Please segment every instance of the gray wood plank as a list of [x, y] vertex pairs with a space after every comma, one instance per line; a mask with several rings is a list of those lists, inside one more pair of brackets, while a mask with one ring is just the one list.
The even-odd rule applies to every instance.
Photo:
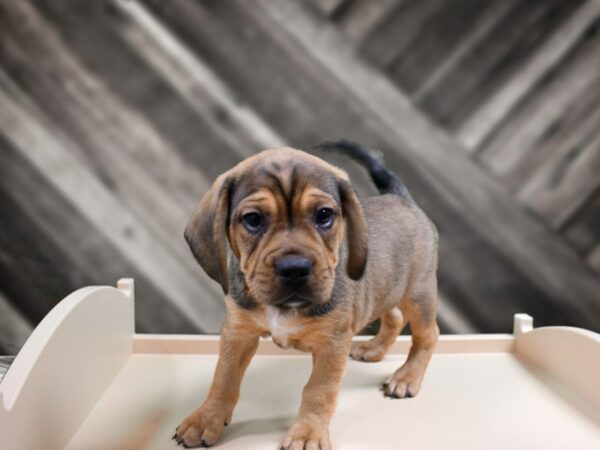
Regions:
[[[279, 144], [275, 135], [264, 138], [266, 126], [260, 128], [258, 120], [250, 121], [236, 110], [237, 105], [230, 98], [228, 103], [213, 93], [214, 83], [207, 79], [206, 68], [198, 61], [190, 63], [179, 43], [136, 2], [97, 2], [92, 5], [61, 0], [52, 2], [38, 2], [39, 7], [51, 21], [68, 45], [93, 73], [108, 85], [114, 93], [140, 113], [190, 162], [210, 180], [258, 149]], [[204, 158], [205, 153], [219, 152], [220, 158]]]
[[229, 140], [233, 149], [242, 159], [258, 149], [283, 146], [284, 142], [268, 124], [231, 91], [205, 62], [199, 59], [140, 3], [123, 0], [114, 0], [114, 4], [129, 20], [121, 32], [124, 38], [130, 45], [135, 50], [168, 82], [201, 118], [207, 122], [224, 140]]
[[545, 217], [552, 226], [560, 227], [568, 220], [593, 193], [600, 184], [600, 133], [587, 135], [585, 139], [566, 149], [564, 153], [556, 155], [532, 180], [519, 194], [519, 198], [539, 214]]
[[[205, 145], [211, 151], [222, 150], [224, 164], [236, 162], [240, 158], [232, 152], [229, 144], [191, 110], [182, 98], [141, 59], [120, 37], [117, 31], [119, 26], [127, 26], [126, 20], [112, 4], [104, 1], [91, 4], [59, 0], [54, 2], [37, 1], [36, 6], [48, 20], [48, 28], [56, 32], [61, 41], [63, 57], [57, 50], [56, 61], [42, 60], [47, 70], [56, 70], [58, 76], [68, 79], [78, 87], [97, 84], [87, 89], [96, 89], [102, 105], [98, 107], [98, 116], [111, 107], [120, 115], [139, 116], [138, 122], [148, 122], [143, 124], [152, 135], [156, 135], [156, 143], [146, 143], [150, 148], [163, 145], [180, 152], [184, 161], [194, 164], [201, 175], [195, 185], [205, 190], [211, 179], [227, 167], [215, 159], [202, 161], [200, 147]], [[119, 129], [114, 121], [98, 128], [97, 135], [110, 131], [123, 137], [122, 147], [134, 141], [133, 130], [124, 133], [125, 124]], [[82, 140], [91, 141], [96, 137], [82, 128], [88, 126], [78, 117], [68, 123], [70, 135], [79, 135]], [[92, 141], [85, 148], [99, 145]], [[173, 152], [173, 160], [177, 159], [177, 152]], [[69, 56], [74, 63], [69, 64]], [[67, 99], [75, 97], [72, 93]]]
[[456, 310], [452, 303], [441, 293], [438, 292], [438, 300], [437, 304], [438, 312], [438, 324], [440, 328], [440, 332], [443, 334], [472, 334], [476, 333], [476, 328], [470, 321], [468, 317]]
[[409, 96], [420, 91], [439, 67], [445, 64], [447, 58], [452, 56], [453, 51], [474, 33], [475, 28], [490, 10], [493, 14], [497, 15], [495, 6], [499, 3], [511, 3], [504, 1], [472, 0], [470, 1], [447, 1], [425, 22], [415, 38], [404, 52], [400, 53], [390, 65], [389, 70], [390, 75]]
[[600, 98], [600, 74], [597, 69], [600, 64], [600, 39], [594, 31], [600, 26], [598, 18], [559, 66], [547, 73], [543, 80], [531, 90], [518, 107], [514, 109], [480, 147], [477, 157], [512, 190], [517, 190], [524, 184], [530, 183], [536, 172], [543, 171], [551, 162], [556, 154], [573, 146], [587, 134], [594, 133], [595, 123], [587, 124], [596, 113], [596, 106]]
[[14, 360], [14, 356], [0, 356], [0, 382], [1, 382], [5, 375], [8, 369]]
[[442, 0], [421, 0], [417, 1], [408, 1], [399, 3], [385, 14], [377, 24], [371, 27], [370, 31], [359, 45], [360, 50], [370, 62], [381, 68], [389, 68], [399, 55], [406, 51], [413, 42], [418, 39], [423, 29], [431, 18], [436, 12], [440, 11], [446, 2]]
[[322, 14], [326, 16], [330, 16], [335, 15], [337, 11], [338, 11], [342, 8], [344, 4], [351, 0], [309, 0]]
[[[77, 211], [93, 224], [92, 228], [119, 249], [123, 258], [129, 261], [147, 278], [153, 280], [154, 286], [192, 321], [198, 329], [216, 331], [222, 310], [217, 309], [222, 303], [217, 296], [214, 308], [206, 306], [211, 300], [206, 289], [199, 285], [199, 270], [190, 259], [190, 265], [196, 273], [182, 267], [182, 263], [131, 210], [120, 201], [92, 174], [91, 170], [66, 151], [72, 144], [63, 139], [59, 139], [40, 123], [35, 121], [35, 113], [31, 110], [24, 111], [0, 90], [0, 98], [4, 106], [0, 111], [0, 128], [27, 160], [41, 172], [55, 189], [76, 207]], [[172, 238], [180, 238], [179, 233]]]
[[[72, 57], [59, 38], [23, 1], [2, 13], [2, 61], [10, 69], [19, 70], [18, 81], [51, 116], [53, 124], [78, 145], [65, 145], [50, 136], [44, 136], [46, 130], [34, 127], [28, 134], [12, 137], [35, 142], [19, 145], [34, 162], [42, 167], [48, 167], [52, 164], [64, 164], [76, 168], [81, 179], [64, 180], [56, 173], [47, 173], [51, 180], [91, 220], [148, 276], [154, 279], [161, 290], [202, 329], [211, 330], [217, 328], [224, 309], [220, 289], [200, 272], [180, 234], [198, 198], [210, 182], [182, 160], [172, 148], [142, 116], [132, 111]], [[92, 178], [90, 167], [103, 174], [103, 181], [119, 192], [118, 200]], [[116, 219], [109, 229], [99, 224], [108, 212], [105, 208], [114, 208]], [[42, 152], [40, 140], [54, 141], [55, 147], [50, 155]], [[121, 233], [122, 227], [131, 227], [137, 231], [133, 239], [126, 239]], [[99, 200], [95, 209], [89, 207], [87, 195], [94, 195]], [[72, 191], [70, 182], [80, 183], [84, 190]]]
[[349, 39], [355, 43], [361, 42], [365, 37], [381, 21], [383, 17], [389, 14], [393, 8], [399, 4], [409, 0], [350, 0], [350, 4], [334, 17], [335, 22]]
[[[114, 285], [120, 277], [129, 276], [136, 279], [136, 330], [142, 332], [184, 333], [200, 331], [185, 315], [178, 311], [153, 283], [132, 264], [87, 220], [33, 167], [9, 141], [0, 136], [0, 204], [2, 208], [3, 226], [0, 240], [2, 284], [0, 288], [25, 317], [35, 326], [56, 303], [73, 291], [87, 285]], [[131, 235], [136, 232], [131, 229], [125, 232]], [[5, 124], [0, 119], [0, 129]]]
[[481, 15], [468, 34], [449, 54], [444, 56], [442, 63], [437, 66], [433, 72], [429, 75], [412, 95], [413, 101], [418, 102], [424, 97], [428, 95], [432, 89], [453, 71], [476, 46], [492, 32], [499, 22], [501, 22], [512, 9], [516, 0], [508, 0], [500, 2], [493, 2], [490, 7], [485, 9], [485, 12]]
[[600, 273], [600, 242], [598, 242], [590, 253], [587, 259], [587, 260], [593, 269], [598, 273]]
[[[281, 135], [285, 138], [287, 144], [310, 146], [332, 137], [330, 132], [324, 132], [324, 119], [330, 124], [329, 130], [340, 130], [344, 123], [338, 113], [347, 106], [344, 100], [344, 90], [328, 80], [318, 83], [313, 82], [320, 75], [315, 70], [308, 79], [304, 72], [311, 69], [302, 62], [286, 57], [286, 49], [276, 42], [282, 38], [258, 32], [252, 22], [245, 23], [239, 15], [245, 12], [233, 3], [204, 1], [200, 4], [177, 0], [166, 6], [152, 0], [143, 2], [193, 50], [198, 58], [207, 62], [228, 85]], [[329, 99], [321, 87], [323, 83], [339, 94]], [[244, 63], [253, 70], [253, 76], [249, 76], [243, 68]], [[230, 20], [220, 20], [226, 14], [231, 14]], [[282, 135], [281, 130], [286, 130], [288, 135]]]
[[600, 2], [593, 0], [589, 0], [581, 7], [545, 41], [543, 45], [505, 85], [488, 100], [463, 124], [458, 132], [458, 137], [468, 150], [475, 151], [515, 107], [549, 72], [556, 70], [557, 66], [564, 65], [564, 60], [570, 51], [579, 44], [581, 40], [593, 25], [600, 14]]
[[581, 3], [577, 0], [565, 2], [558, 0], [532, 0], [525, 2], [517, 2], [507, 15], [463, 57], [459, 63], [433, 86], [429, 90], [426, 94], [421, 96], [418, 103], [438, 123], [451, 130], [455, 130], [476, 111], [481, 104], [498, 90], [521, 66], [562, 21]]
[[[0, 288], [19, 313], [23, 315], [33, 325], [37, 324], [52, 307], [68, 293], [74, 282], [83, 279], [82, 274], [69, 259], [62, 258], [63, 253], [55, 243], [48, 239], [21, 209], [17, 201], [12, 198], [4, 187], [0, 185], [0, 203], [2, 222], [0, 229], [0, 283]], [[0, 169], [3, 175], [2, 179], [7, 179], [5, 173], [12, 169], [7, 160], [10, 148], [3, 144], [3, 138], [0, 143], [2, 149]], [[39, 187], [46, 187], [42, 182]]]
[[561, 231], [569, 242], [579, 253], [585, 256], [592, 253], [598, 243], [600, 243], [600, 189], [597, 189], [575, 214], [573, 214], [563, 226]]
[[[25, 317], [13, 306], [2, 292], [0, 292], [0, 355], [16, 355], [19, 350], [28, 338], [33, 329], [32, 323]], [[1, 373], [0, 378], [1, 381]]]

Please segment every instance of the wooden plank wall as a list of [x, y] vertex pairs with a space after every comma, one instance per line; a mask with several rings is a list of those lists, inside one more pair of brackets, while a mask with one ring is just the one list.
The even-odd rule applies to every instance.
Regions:
[[[334, 10], [325, 8], [320, 0], [313, 0], [319, 12], [347, 34], [366, 59], [378, 67], [431, 119], [459, 141], [478, 163], [508, 189], [516, 200], [559, 234], [596, 272], [600, 271], [599, 242], [600, 162], [599, 143], [600, 55], [600, 2], [572, 0], [496, 1], [427, 0], [423, 1], [367, 2], [352, 0], [337, 3]], [[365, 26], [366, 17], [375, 17]], [[358, 23], [359, 33], [352, 26]]]
[[[383, 150], [390, 165], [401, 175], [441, 231], [440, 322], [444, 332], [508, 332], [514, 312], [530, 312], [539, 324], [568, 324], [600, 330], [600, 115], [596, 106], [600, 97], [600, 37], [597, 32], [600, 8], [598, 0], [308, 0], [301, 2], [210, 0], [106, 0], [91, 2], [72, 0], [0, 0], [0, 294], [0, 303], [23, 324], [18, 334], [36, 324], [56, 301], [83, 284], [112, 284], [123, 275], [137, 278], [136, 326], [140, 332], [217, 332], [224, 312], [220, 291], [194, 263], [182, 238], [182, 229], [196, 201], [218, 174], [259, 149], [286, 144], [306, 149], [323, 140], [346, 137]], [[375, 193], [363, 171], [335, 156], [332, 161], [347, 169], [362, 196]]]

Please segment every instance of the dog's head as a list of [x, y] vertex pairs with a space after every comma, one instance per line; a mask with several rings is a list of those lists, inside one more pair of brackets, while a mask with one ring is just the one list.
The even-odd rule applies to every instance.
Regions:
[[185, 237], [195, 257], [209, 276], [220, 283], [226, 294], [229, 290], [232, 297], [241, 296], [248, 302], [274, 305], [284, 308], [301, 308], [327, 303], [331, 297], [340, 256], [340, 248], [347, 235], [347, 260], [345, 270], [350, 278], [356, 280], [362, 276], [367, 261], [367, 226], [362, 208], [345, 172], [316, 157], [300, 151], [286, 148], [265, 151], [250, 158], [218, 177], [208, 192], [202, 197], [185, 230]]

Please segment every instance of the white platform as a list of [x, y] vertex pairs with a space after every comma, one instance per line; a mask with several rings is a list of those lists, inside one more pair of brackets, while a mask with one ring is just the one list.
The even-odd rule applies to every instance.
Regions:
[[[515, 318], [515, 335], [442, 336], [417, 398], [394, 401], [383, 397], [377, 386], [404, 361], [409, 345], [408, 337], [399, 337], [390, 354], [379, 364], [350, 361], [330, 431], [334, 449], [600, 449], [600, 335], [588, 331], [563, 327], [531, 329], [531, 319], [521, 314]], [[81, 289], [64, 300], [38, 326], [0, 384], [0, 449], [161, 449], [178, 448], [170, 439], [177, 424], [204, 400], [216, 362], [217, 336], [134, 335], [133, 330], [133, 282], [123, 279], [119, 289], [105, 287]], [[276, 449], [295, 416], [311, 366], [310, 356], [278, 349], [270, 340], [264, 340], [245, 377], [240, 402], [217, 448], [230, 449]]]

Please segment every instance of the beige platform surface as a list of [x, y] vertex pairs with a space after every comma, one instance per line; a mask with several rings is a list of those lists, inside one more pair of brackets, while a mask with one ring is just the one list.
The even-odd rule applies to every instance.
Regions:
[[[576, 449], [580, 450], [600, 448], [600, 429], [593, 407], [566, 388], [529, 369], [510, 354], [502, 353], [439, 354], [433, 357], [422, 391], [414, 399], [394, 400], [384, 398], [377, 388], [383, 379], [403, 362], [405, 355], [388, 356], [381, 363], [362, 363], [350, 361], [331, 428], [332, 444], [339, 449]], [[168, 355], [134, 354], [91, 412], [69, 445], [69, 450], [106, 449], [164, 449], [177, 448], [170, 438], [181, 419], [198, 406], [207, 393], [217, 357], [209, 355]], [[310, 374], [311, 362], [308, 356], [255, 356], [248, 370], [242, 389], [242, 394], [231, 425], [227, 427], [217, 449], [277, 449], [298, 408], [303, 385]]]
[[[531, 316], [516, 314], [513, 334], [452, 336], [441, 336], [418, 397], [399, 401], [385, 398], [378, 388], [381, 382], [403, 363], [410, 346], [409, 336], [398, 337], [383, 362], [361, 363], [350, 360], [331, 427], [331, 437], [335, 450], [435, 449], [600, 450], [600, 335], [587, 330], [565, 327], [543, 327], [534, 329]], [[134, 333], [134, 281], [122, 278], [117, 288], [104, 286], [82, 288], [62, 300], [35, 329], [8, 370], [0, 386], [0, 450], [132, 450], [177, 448], [171, 437], [176, 426], [203, 401], [210, 385], [218, 353], [218, 336], [193, 336], [139, 335]], [[277, 449], [297, 412], [303, 387], [312, 369], [309, 355], [279, 349], [269, 338], [262, 341], [244, 379], [240, 401], [217, 449]]]

